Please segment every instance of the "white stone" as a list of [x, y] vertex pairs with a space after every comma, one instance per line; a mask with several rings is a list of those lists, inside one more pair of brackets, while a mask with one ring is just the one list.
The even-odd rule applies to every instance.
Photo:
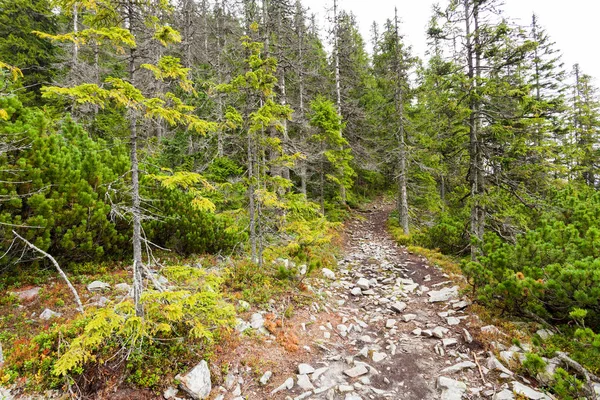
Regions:
[[409, 322], [416, 319], [417, 317], [417, 315], [415, 314], [405, 314], [402, 316], [402, 320], [405, 322]]
[[362, 291], [360, 287], [355, 287], [351, 290], [351, 294], [354, 296], [360, 296], [362, 293]]
[[200, 400], [208, 398], [212, 389], [210, 372], [207, 361], [203, 360], [198, 364], [189, 372], [183, 376], [179, 375], [175, 378], [180, 381], [181, 388], [185, 391], [194, 399]]
[[270, 379], [272, 375], [272, 371], [266, 371], [262, 376], [259, 381], [262, 386], [266, 385]]
[[437, 381], [437, 385], [442, 391], [440, 399], [443, 400], [460, 400], [467, 389], [467, 385], [465, 383], [442, 376], [440, 376]]
[[364, 375], [368, 373], [368, 369], [362, 364], [360, 364], [355, 367], [344, 371], [343, 372], [344, 374], [352, 378], [355, 378]]
[[398, 313], [401, 313], [407, 307], [406, 303], [402, 302], [396, 302], [392, 304], [390, 308], [394, 311]]
[[257, 329], [257, 330], [263, 327], [265, 321], [263, 315], [259, 313], [253, 313], [250, 320], [250, 325], [253, 329]]
[[460, 324], [460, 319], [455, 317], [448, 317], [447, 320], [447, 324], [450, 326], [452, 326]]
[[554, 335], [554, 333], [546, 329], [541, 329], [536, 332], [540, 337], [543, 340], [547, 340], [550, 336]]
[[334, 272], [331, 270], [327, 268], [322, 268], [322, 273], [324, 277], [331, 280], [335, 280], [336, 277]]
[[175, 398], [177, 395], [178, 391], [177, 389], [172, 387], [168, 387], [163, 393], [163, 397], [167, 400]]
[[370, 283], [366, 278], [361, 278], [357, 281], [356, 286], [366, 290], [369, 289], [371, 284]]
[[96, 291], [100, 291], [109, 290], [111, 286], [107, 283], [97, 280], [96, 280], [87, 285], [87, 289], [92, 292]]
[[297, 375], [297, 384], [301, 389], [305, 391], [314, 389], [314, 387], [310, 380], [308, 376], [304, 374], [301, 374]]
[[513, 381], [512, 384], [513, 391], [515, 394], [523, 396], [528, 399], [535, 400], [550, 400], [551, 398], [543, 393], [535, 390], [516, 381]]
[[291, 390], [294, 386], [294, 379], [290, 377], [291, 378], [286, 379], [286, 381], [281, 385], [275, 389], [271, 392], [272, 395], [279, 392], [279, 391], [286, 390]]
[[58, 318], [62, 316], [62, 314], [57, 312], [55, 312], [47, 308], [40, 314], [39, 318], [43, 320], [48, 320], [52, 318]]
[[386, 328], [390, 329], [394, 327], [396, 325], [397, 321], [394, 319], [388, 319], [386, 322]]
[[373, 352], [372, 356], [372, 360], [377, 363], [383, 360], [387, 357], [387, 354], [382, 352]]
[[311, 374], [316, 371], [315, 370], [311, 365], [303, 363], [302, 363], [298, 365], [298, 372], [300, 375], [304, 375]]
[[458, 297], [458, 287], [454, 286], [449, 288], [444, 288], [438, 291], [429, 291], [428, 294], [430, 297], [428, 301], [432, 303], [437, 302], [443, 302], [448, 301], [454, 298]]
[[505, 389], [500, 392], [497, 393], [493, 396], [492, 400], [513, 400], [516, 398], [515, 397], [512, 391], [507, 389]]
[[470, 361], [464, 361], [449, 367], [448, 367], [442, 370], [441, 373], [446, 374], [453, 373], [461, 371], [465, 369], [471, 369], [476, 367], [476, 364]]

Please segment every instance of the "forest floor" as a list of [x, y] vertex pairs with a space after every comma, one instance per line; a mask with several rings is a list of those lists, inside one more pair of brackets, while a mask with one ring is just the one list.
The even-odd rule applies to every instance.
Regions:
[[[452, 399], [471, 398], [513, 399], [517, 393], [521, 398], [542, 399], [551, 398], [525, 385], [531, 384], [504, 367], [489, 349], [495, 349], [509, 366], [514, 365], [512, 357], [521, 357], [523, 349], [511, 346], [507, 336], [494, 326], [483, 326], [479, 318], [471, 309], [469, 300], [461, 295], [455, 280], [438, 267], [430, 265], [424, 257], [411, 253], [395, 243], [386, 230], [386, 223], [392, 206], [377, 203], [346, 225], [344, 254], [333, 277], [311, 280], [311, 289], [321, 295], [321, 302], [295, 311], [293, 317], [274, 327], [269, 327], [269, 314], [265, 320], [272, 334], [268, 339], [257, 338], [253, 346], [241, 345], [228, 354], [230, 368], [220, 386], [213, 388], [214, 399], [345, 399]], [[259, 379], [267, 370], [273, 374], [266, 384]], [[286, 343], [297, 347], [297, 351], [285, 351]], [[261, 320], [255, 313], [252, 319]]]

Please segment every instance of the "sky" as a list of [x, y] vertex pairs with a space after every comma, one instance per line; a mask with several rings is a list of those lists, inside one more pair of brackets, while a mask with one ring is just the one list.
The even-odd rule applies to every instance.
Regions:
[[[594, 77], [597, 85], [600, 81], [600, 19], [600, 0], [504, 0], [504, 15], [523, 25], [529, 26], [533, 12], [537, 13], [539, 23], [547, 32], [563, 55], [565, 69], [570, 72], [574, 63], [579, 63], [582, 71]], [[426, 50], [426, 40], [425, 31], [432, 14], [432, 5], [436, 3], [446, 4], [446, 0], [338, 0], [338, 8], [353, 12], [357, 18], [363, 38], [367, 41], [369, 50], [371, 37], [370, 28], [374, 20], [381, 26], [388, 18], [394, 17], [394, 8], [398, 7], [398, 14], [402, 23], [401, 30], [407, 43], [412, 46], [415, 55], [423, 58]], [[316, 14], [320, 27], [326, 27], [327, 18], [333, 5], [333, 0], [303, 0], [303, 4], [309, 7], [311, 12]]]

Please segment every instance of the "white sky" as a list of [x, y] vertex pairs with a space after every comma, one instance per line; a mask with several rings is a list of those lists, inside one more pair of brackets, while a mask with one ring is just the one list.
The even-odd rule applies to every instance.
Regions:
[[[600, 0], [504, 0], [504, 15], [515, 20], [522, 25], [529, 25], [533, 11], [538, 15], [539, 24], [544, 27], [562, 54], [566, 70], [570, 72], [573, 64], [578, 63], [584, 73], [600, 78], [600, 22], [597, 18], [600, 14]], [[394, 7], [398, 7], [398, 15], [402, 22], [401, 29], [407, 43], [412, 46], [415, 55], [423, 58], [426, 48], [426, 36], [425, 32], [428, 22], [432, 15], [432, 4], [437, 3], [446, 4], [446, 0], [338, 0], [338, 8], [354, 12], [360, 25], [361, 34], [366, 41], [369, 52], [371, 37], [370, 28], [374, 20], [381, 26], [387, 18], [394, 17]], [[328, 10], [332, 10], [333, 0], [303, 0], [302, 3], [310, 8], [310, 12], [316, 13], [319, 24], [324, 28], [327, 24]]]

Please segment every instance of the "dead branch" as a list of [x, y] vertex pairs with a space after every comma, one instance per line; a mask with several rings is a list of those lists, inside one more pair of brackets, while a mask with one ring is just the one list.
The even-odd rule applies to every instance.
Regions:
[[22, 241], [28, 246], [32, 249], [40, 253], [44, 256], [48, 258], [52, 262], [59, 273], [64, 280], [71, 291], [74, 297], [77, 304], [77, 310], [83, 314], [84, 310], [81, 300], [75, 288], [71, 283], [67, 276], [61, 268], [56, 260], [49, 254], [28, 241], [13, 230], [13, 234]]

